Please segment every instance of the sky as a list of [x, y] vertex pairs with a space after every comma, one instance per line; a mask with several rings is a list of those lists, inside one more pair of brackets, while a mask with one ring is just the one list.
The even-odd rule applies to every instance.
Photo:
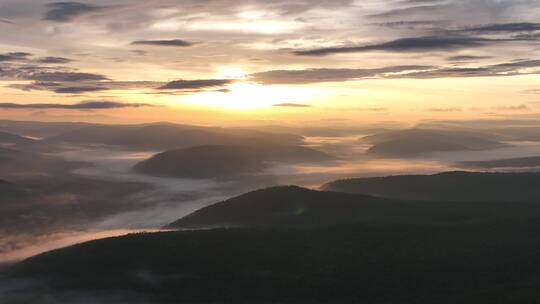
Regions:
[[166, 121], [208, 125], [247, 124], [354, 124], [391, 122], [408, 123], [439, 119], [540, 118], [540, 0], [310, 0], [145, 0], [91, 0], [79, 2], [54, 2], [43, 0], [0, 0], [0, 119], [121, 123]]

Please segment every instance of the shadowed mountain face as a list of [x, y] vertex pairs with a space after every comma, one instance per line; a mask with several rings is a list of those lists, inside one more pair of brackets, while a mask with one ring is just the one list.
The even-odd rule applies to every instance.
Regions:
[[216, 144], [268, 143], [297, 144], [302, 143], [302, 137], [290, 134], [280, 134], [241, 129], [228, 129], [191, 126], [171, 124], [153, 124], [149, 125], [128, 125], [124, 126], [114, 125], [95, 125], [75, 130], [51, 137], [47, 138], [47, 141], [80, 144], [101, 144], [121, 146], [130, 148], [149, 149], [158, 149], [162, 150], [171, 149], [184, 148], [201, 145]]
[[368, 153], [386, 157], [410, 157], [432, 152], [442, 152], [465, 151], [483, 150], [504, 147], [505, 145], [493, 139], [494, 136], [486, 133], [474, 132], [433, 130], [423, 129], [412, 129], [406, 130], [385, 132], [363, 138], [362, 141], [374, 145], [368, 149]]
[[238, 226], [246, 227], [253, 226], [314, 226], [361, 221], [363, 211], [371, 210], [372, 212], [390, 202], [371, 197], [338, 193], [315, 191], [293, 186], [288, 187], [278, 187], [255, 191], [206, 207], [167, 226], [167, 228], [200, 228]]
[[[530, 205], [523, 203], [519, 204], [490, 202], [486, 203], [479, 202], [475, 203], [420, 201], [406, 201], [378, 198], [364, 195], [334, 192], [316, 191], [291, 186], [265, 189], [252, 192], [206, 207], [171, 224], [166, 228], [187, 228], [272, 226], [277, 227], [303, 227], [324, 226], [347, 223], [361, 223], [365, 224], [376, 223], [394, 224], [455, 221], [470, 221], [481, 220], [486, 216], [504, 216], [507, 211], [509, 216], [515, 212], [526, 212], [522, 207], [529, 209]], [[536, 190], [539, 196], [540, 191]]]
[[138, 172], [151, 175], [190, 178], [216, 178], [239, 177], [260, 172], [268, 166], [270, 162], [277, 163], [312, 162], [329, 160], [332, 158], [324, 153], [307, 147], [265, 144], [251, 146], [245, 145], [209, 145], [170, 151], [158, 154], [147, 160], [138, 163], [134, 168]]
[[0, 130], [6, 132], [41, 138], [54, 136], [63, 133], [71, 131], [92, 125], [93, 124], [88, 123], [76, 122], [48, 122], [26, 121], [22, 121], [0, 120]]
[[[183, 220], [186, 225], [232, 223], [243, 224], [246, 228], [140, 234], [100, 240], [49, 252], [29, 259], [8, 270], [11, 278], [24, 279], [41, 278], [17, 300], [48, 294], [53, 299], [79, 292], [83, 298], [91, 294], [105, 297], [102, 302], [121, 296], [130, 304], [142, 299], [151, 303], [187, 302], [194, 303], [222, 302], [337, 303], [409, 303], [412, 298], [414, 303], [513, 303], [534, 302], [538, 295], [540, 267], [540, 244], [537, 233], [540, 229], [540, 205], [536, 203], [451, 203], [390, 201], [349, 194], [312, 191], [295, 187], [282, 187], [257, 191], [219, 204], [212, 209], [202, 210]], [[362, 224], [331, 226], [336, 223], [350, 223], [352, 219]], [[301, 229], [288, 229], [283, 226], [294, 226]], [[254, 229], [248, 226], [266, 226]]]
[[412, 175], [340, 180], [328, 183], [322, 186], [322, 190], [363, 194], [396, 199], [450, 201], [506, 201], [510, 202], [521, 201], [536, 201], [540, 199], [540, 174], [536, 173], [485, 173], [463, 172], [449, 172], [433, 175]]
[[518, 119], [514, 120], [510, 119], [506, 120], [489, 119], [487, 120], [476, 120], [464, 121], [460, 120], [456, 121], [432, 121], [418, 124], [417, 127], [422, 129], [453, 130], [454, 132], [479, 133], [493, 137], [490, 139], [497, 139], [507, 141], [540, 141], [540, 120], [524, 120]]
[[474, 161], [462, 162], [461, 165], [472, 168], [492, 169], [499, 168], [521, 168], [536, 167], [540, 166], [540, 156], [535, 156], [531, 157], [515, 158], [494, 160], [482, 161]]

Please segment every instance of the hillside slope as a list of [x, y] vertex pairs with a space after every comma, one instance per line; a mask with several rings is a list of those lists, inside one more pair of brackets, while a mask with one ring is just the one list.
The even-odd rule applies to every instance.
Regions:
[[504, 144], [494, 139], [492, 135], [478, 132], [464, 132], [423, 129], [410, 129], [406, 130], [384, 132], [362, 138], [361, 142], [372, 144], [372, 147], [368, 149], [368, 153], [385, 157], [409, 157], [416, 156], [427, 153], [438, 152], [470, 151], [491, 149], [505, 146]]
[[79, 293], [88, 296], [100, 303], [113, 303], [120, 298], [126, 303], [383, 303], [492, 303], [534, 303], [540, 294], [540, 244], [537, 233], [540, 229], [538, 211], [528, 218], [500, 220], [491, 217], [479, 222], [449, 222], [445, 224], [369, 225], [357, 225], [305, 230], [271, 229], [237, 229], [139, 234], [90, 242], [46, 253], [22, 262], [10, 270], [10, 277], [18, 279], [41, 279], [16, 299], [20, 301], [45, 298], [53, 302]]
[[[517, 214], [525, 214], [532, 203], [479, 202], [473, 203], [438, 201], [406, 201], [394, 199], [383, 199], [364, 195], [334, 192], [318, 191], [292, 186], [288, 186], [257, 190], [201, 209], [167, 226], [166, 228], [189, 228], [230, 227], [304, 227], [327, 226], [346, 223], [381, 224], [398, 224], [443, 223], [455, 221], [482, 221], [485, 217], [495, 216], [503, 218], [507, 216], [511, 217]], [[540, 211], [540, 204], [532, 209]]]
[[322, 190], [363, 194], [396, 199], [419, 200], [454, 201], [489, 201], [493, 202], [534, 201], [540, 200], [540, 173], [492, 173], [470, 172], [448, 172], [432, 175], [412, 175], [366, 178], [358, 178], [334, 181], [323, 185]]
[[216, 178], [237, 177], [256, 173], [266, 168], [271, 163], [283, 163], [306, 162], [322, 161], [332, 159], [326, 154], [308, 147], [266, 144], [258, 145], [208, 145], [169, 151], [157, 154], [149, 159], [136, 164], [134, 168], [138, 172], [151, 175], [173, 177], [196, 178], [207, 178], [212, 179]]

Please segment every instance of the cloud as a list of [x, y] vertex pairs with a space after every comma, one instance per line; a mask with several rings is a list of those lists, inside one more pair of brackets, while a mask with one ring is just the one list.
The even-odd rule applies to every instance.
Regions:
[[233, 82], [235, 80], [225, 79], [205, 79], [203, 80], [180, 80], [172, 81], [164, 85], [159, 88], [161, 90], [187, 90], [200, 89], [220, 87], [224, 86]]
[[535, 32], [537, 33], [524, 33], [515, 35], [514, 38], [515, 40], [530, 41], [535, 41], [540, 40], [540, 32]]
[[327, 68], [296, 70], [274, 70], [252, 74], [249, 77], [250, 80], [265, 84], [304, 84], [328, 82], [336, 82], [351, 81], [369, 79], [422, 79], [441, 78], [474, 77], [516, 76], [521, 75], [540, 74], [540, 70], [534, 70], [534, 68], [540, 68], [540, 60], [518, 60], [505, 63], [475, 67], [444, 67], [415, 65], [407, 66], [393, 66], [369, 69], [331, 69]]
[[193, 45], [193, 43], [191, 42], [179, 39], [175, 39], [171, 40], [144, 40], [134, 41], [130, 44], [135, 45], [140, 45], [159, 46], [163, 46], [184, 47], [188, 47]]
[[540, 68], [540, 60], [520, 60], [511, 62], [493, 65], [489, 65], [471, 68], [464, 68], [460, 67], [454, 68], [440, 68], [432, 70], [414, 72], [401, 75], [393, 76], [390, 78], [414, 78], [418, 79], [441, 78], [470, 77], [480, 77], [511, 76], [535, 74], [539, 74], [540, 71], [524, 71], [524, 69], [536, 68]]
[[109, 90], [149, 89], [155, 89], [163, 85], [163, 82], [145, 81], [80, 81], [75, 86], [73, 81], [35, 81], [31, 83], [27, 83], [11, 84], [6, 87], [8, 87], [25, 91], [42, 90], [55, 92], [61, 94], [78, 94]]
[[90, 81], [108, 80], [110, 79], [100, 74], [87, 73], [73, 72], [38, 72], [31, 74], [26, 78], [30, 80], [52, 82], [74, 82], [92, 80]]
[[28, 59], [28, 57], [32, 55], [32, 54], [24, 52], [9, 52], [11, 53], [6, 53], [0, 54], [0, 62], [20, 61], [23, 61]]
[[[384, 19], [388, 18], [401, 17], [399, 18], [418, 15], [432, 15], [441, 11], [449, 7], [444, 4], [433, 4], [429, 3], [425, 5], [418, 5], [410, 7], [401, 8], [389, 10], [381, 13], [374, 14], [367, 16], [370, 18], [380, 18]], [[407, 1], [414, 4], [414, 1]], [[431, 2], [433, 1], [426, 1]], [[421, 2], [427, 2], [423, 1]]]
[[369, 69], [331, 69], [327, 68], [296, 70], [274, 70], [252, 74], [250, 76], [250, 80], [266, 84], [304, 84], [326, 82], [337, 82], [381, 77], [386, 74], [418, 71], [436, 68], [432, 66], [410, 65], [411, 66], [406, 65], [404, 66], [393, 66]]
[[531, 110], [530, 107], [524, 104], [519, 104], [521, 105], [502, 106], [499, 106], [494, 108], [495, 110], [508, 111], [529, 111]]
[[434, 20], [439, 20], [457, 26], [470, 25], [472, 21], [478, 24], [487, 24], [503, 22], [514, 22], [514, 20], [535, 20], [536, 15], [535, 10], [538, 6], [538, 1], [534, 0], [513, 0], [509, 1], [499, 0], [444, 0], [440, 1], [401, 1], [402, 6], [395, 5], [396, 3], [381, 6], [382, 12], [370, 15], [367, 17], [380, 19], [384, 21], [401, 20], [414, 20], [420, 18], [428, 18]]
[[390, 78], [406, 78], [419, 79], [442, 78], [468, 77], [494, 76], [497, 75], [487, 67], [469, 68], [460, 68], [442, 68], [426, 71], [414, 72], [402, 75], [398, 75]]
[[63, 87], [55, 89], [54, 92], [60, 94], [78, 94], [83, 93], [96, 92], [101, 91], [109, 89], [105, 87], [99, 87], [79, 86], [73, 86], [71, 87]]
[[462, 110], [461, 108], [455, 107], [450, 107], [446, 108], [430, 108], [426, 109], [426, 111], [433, 112], [444, 112], [448, 113], [453, 112], [461, 112]]
[[470, 27], [460, 30], [460, 31], [464, 32], [485, 33], [504, 33], [525, 32], [536, 31], [540, 30], [540, 23], [506, 23], [502, 24], [494, 24], [486, 25], [482, 26]]
[[388, 109], [383, 107], [373, 107], [369, 108], [364, 108], [360, 110], [375, 112], [384, 112], [388, 111]]
[[305, 104], [291, 103], [280, 103], [278, 104], [274, 104], [273, 107], [292, 107], [294, 108], [311, 107], [313, 106]]
[[500, 70], [506, 72], [516, 68], [529, 68], [540, 67], [540, 60], [516, 60], [518, 61], [514, 61], [506, 63], [494, 65], [489, 66], [493, 69], [498, 70]]
[[322, 56], [334, 54], [345, 53], [367, 52], [374, 51], [399, 52], [432, 51], [448, 51], [466, 48], [477, 47], [481, 47], [494, 40], [482, 38], [457, 36], [448, 37], [442, 36], [424, 36], [426, 37], [403, 38], [379, 44], [374, 44], [362, 46], [336, 47], [321, 48], [309, 50], [294, 51], [293, 54], [300, 56]]
[[35, 61], [39, 63], [50, 64], [64, 64], [72, 62], [72, 60], [67, 58], [61, 57], [43, 57], [38, 59]]
[[522, 91], [522, 93], [527, 94], [540, 94], [540, 89], [528, 89], [530, 90], [526, 90]]
[[34, 83], [24, 84], [11, 84], [6, 87], [8, 87], [25, 91], [40, 90], [53, 90], [62, 85], [60, 83], [52, 82], [32, 82]]
[[45, 20], [59, 22], [70, 22], [75, 18], [89, 13], [98, 12], [106, 8], [107, 7], [93, 5], [77, 2], [56, 2], [54, 3], [50, 3], [46, 5], [47, 11], [43, 19]]
[[416, 29], [431, 28], [435, 27], [438, 23], [437, 21], [431, 20], [414, 20], [412, 21], [391, 21], [385, 22], [373, 23], [373, 25], [395, 29], [399, 29], [403, 28], [408, 29]]
[[142, 50], [131, 50], [132, 53], [138, 56], [144, 56], [148, 54], [148, 51]]
[[103, 101], [100, 100], [96, 101], [84, 101], [79, 103], [73, 104], [40, 103], [30, 104], [8, 103], [0, 103], [0, 109], [30, 109], [34, 110], [41, 109], [58, 109], [81, 110], [94, 110], [103, 109], [126, 108], [149, 107], [154, 107], [155, 105], [143, 103], [125, 103], [110, 101]]
[[465, 55], [459, 55], [457, 56], [452, 56], [447, 58], [448, 61], [458, 62], [463, 61], [473, 61], [475, 60], [490, 59], [494, 57], [490, 56], [483, 56]]

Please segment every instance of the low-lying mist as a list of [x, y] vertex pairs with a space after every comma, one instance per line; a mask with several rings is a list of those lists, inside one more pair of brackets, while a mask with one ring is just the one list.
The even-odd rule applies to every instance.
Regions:
[[[121, 197], [115, 192], [111, 192], [109, 196], [100, 197], [99, 200], [107, 200], [104, 206], [96, 204], [95, 209], [102, 208], [104, 212], [77, 212], [79, 222], [36, 230], [29, 227], [15, 231], [11, 229], [0, 230], [2, 234], [0, 245], [0, 263], [25, 258], [44, 251], [92, 239], [142, 231], [155, 230], [202, 207], [249, 190], [249, 186], [235, 183], [207, 180], [177, 179], [146, 176], [132, 172], [131, 168], [136, 162], [151, 156], [153, 152], [140, 152], [126, 151], [101, 146], [101, 147], [71, 149], [58, 155], [67, 160], [87, 161], [93, 165], [74, 170], [72, 180], [80, 177], [83, 184], [87, 179], [118, 185], [131, 184], [140, 185]], [[82, 197], [66, 189], [64, 196], [56, 194], [51, 200], [50, 204], [72, 205], [75, 209]], [[44, 223], [62, 221], [69, 222], [73, 212], [69, 205], [65, 213], [59, 212], [42, 215], [50, 218], [44, 219]], [[99, 193], [102, 189], [88, 189]], [[34, 204], [27, 208], [37, 208]], [[46, 204], [38, 208], [47, 208]], [[23, 210], [20, 213], [30, 213]]]
[[[158, 177], [141, 174], [133, 170], [133, 165], [163, 151], [158, 150], [138, 149], [104, 145], [72, 144], [50, 154], [65, 161], [83, 163], [87, 165], [74, 167], [71, 172], [62, 176], [33, 176], [30, 180], [20, 179], [25, 187], [40, 190], [40, 197], [12, 212], [19, 215], [0, 226], [0, 263], [18, 260], [48, 250], [92, 239], [135, 232], [156, 230], [200, 208], [255, 189], [278, 185], [295, 185], [316, 188], [332, 180], [353, 177], [368, 177], [392, 175], [429, 174], [457, 170], [479, 170], [465, 166], [464, 161], [491, 160], [540, 155], [540, 143], [529, 141], [508, 141], [496, 148], [479, 150], [431, 152], [402, 158], [396, 157], [383, 157], [369, 153], [370, 144], [363, 139], [371, 133], [348, 134], [329, 136], [313, 136], [304, 138], [305, 146], [324, 152], [333, 157], [331, 161], [302, 163], [273, 163], [265, 170], [240, 179], [197, 179]], [[537, 168], [504, 168], [505, 171], [521, 171], [533, 170]]]

